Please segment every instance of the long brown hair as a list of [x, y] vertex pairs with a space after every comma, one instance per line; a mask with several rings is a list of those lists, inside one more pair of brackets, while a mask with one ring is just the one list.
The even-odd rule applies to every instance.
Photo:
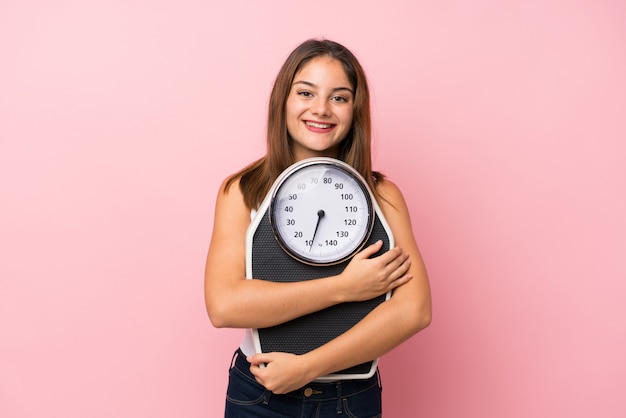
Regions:
[[371, 156], [371, 122], [369, 89], [364, 71], [355, 56], [344, 46], [334, 41], [311, 39], [304, 42], [294, 49], [281, 68], [276, 78], [270, 97], [268, 113], [267, 136], [267, 154], [228, 179], [225, 186], [226, 191], [237, 178], [246, 204], [251, 208], [257, 208], [268, 193], [274, 181], [287, 167], [296, 162], [291, 149], [291, 139], [287, 129], [286, 116], [286, 103], [295, 76], [308, 62], [318, 57], [327, 56], [340, 62], [354, 91], [353, 114], [352, 126], [346, 137], [340, 144], [337, 158], [347, 163], [357, 170], [366, 180], [374, 193], [376, 182], [383, 178], [382, 174], [372, 171]]

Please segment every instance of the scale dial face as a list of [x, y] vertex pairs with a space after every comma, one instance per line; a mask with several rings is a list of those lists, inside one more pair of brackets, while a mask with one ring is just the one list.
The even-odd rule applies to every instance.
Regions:
[[344, 162], [335, 159], [319, 157], [305, 160], [295, 164], [286, 170], [277, 181], [273, 192], [270, 207], [270, 220], [275, 235], [282, 248], [293, 257], [302, 262], [315, 265], [328, 265], [342, 262], [360, 250], [368, 240], [374, 221], [374, 211], [371, 192], [358, 172]]

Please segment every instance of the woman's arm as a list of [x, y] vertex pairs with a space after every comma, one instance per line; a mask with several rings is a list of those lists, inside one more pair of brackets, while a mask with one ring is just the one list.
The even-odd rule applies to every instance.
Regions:
[[385, 293], [411, 280], [411, 276], [406, 274], [410, 264], [408, 254], [397, 247], [376, 258], [369, 258], [380, 249], [381, 243], [374, 244], [356, 255], [341, 275], [301, 282], [283, 283], [260, 280], [245, 280], [245, 239], [250, 220], [250, 209], [245, 205], [238, 182], [234, 182], [227, 192], [221, 185], [216, 204], [213, 233], [206, 264], [205, 277], [205, 297], [208, 314], [215, 327], [260, 328], [273, 326], [310, 313], [315, 312], [341, 302], [367, 300]]
[[[385, 180], [379, 186], [379, 190], [384, 199], [381, 203], [381, 208], [393, 233], [395, 242], [407, 252], [412, 262], [409, 271], [413, 279], [395, 289], [392, 298], [381, 304], [350, 330], [317, 349], [300, 356], [282, 353], [257, 354], [248, 360], [253, 363], [252, 370], [259, 382], [274, 393], [284, 393], [298, 388], [319, 377], [372, 360], [386, 353], [429, 325], [431, 320], [431, 300], [429, 284], [425, 267], [413, 235], [408, 209], [400, 191], [392, 182]], [[264, 369], [258, 366], [262, 363], [268, 364]]]

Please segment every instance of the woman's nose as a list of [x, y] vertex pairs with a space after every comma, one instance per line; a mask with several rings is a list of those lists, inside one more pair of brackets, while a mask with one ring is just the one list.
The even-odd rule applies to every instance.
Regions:
[[327, 101], [321, 98], [317, 98], [312, 104], [311, 111], [314, 115], [323, 116], [329, 116], [330, 112], [329, 106]]

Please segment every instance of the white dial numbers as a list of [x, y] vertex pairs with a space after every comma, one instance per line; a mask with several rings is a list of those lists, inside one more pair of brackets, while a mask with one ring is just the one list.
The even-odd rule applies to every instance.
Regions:
[[302, 262], [314, 264], [331, 264], [343, 261], [361, 248], [369, 236], [373, 222], [373, 210], [371, 196], [361, 177], [350, 167], [336, 160], [324, 159], [320, 162], [310, 162], [287, 172], [279, 182], [272, 199], [271, 214], [272, 225], [275, 234], [283, 249]]

